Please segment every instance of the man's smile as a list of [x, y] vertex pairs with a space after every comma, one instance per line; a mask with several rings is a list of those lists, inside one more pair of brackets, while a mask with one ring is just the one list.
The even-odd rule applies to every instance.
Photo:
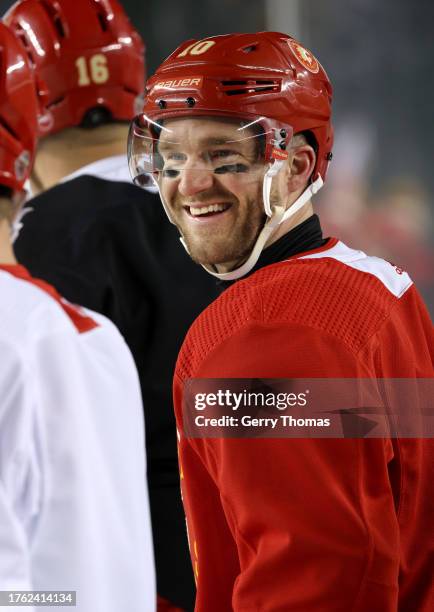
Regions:
[[227, 211], [232, 207], [232, 204], [227, 202], [216, 202], [212, 203], [201, 203], [185, 205], [182, 208], [186, 211], [189, 218], [199, 221], [202, 221], [208, 219], [220, 217]]

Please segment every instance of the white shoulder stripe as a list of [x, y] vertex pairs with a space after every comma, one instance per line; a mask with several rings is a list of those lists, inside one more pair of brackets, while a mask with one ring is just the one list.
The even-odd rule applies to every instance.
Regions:
[[362, 272], [373, 275], [380, 280], [389, 291], [399, 299], [413, 283], [409, 275], [398, 267], [380, 258], [366, 255], [363, 251], [354, 250], [348, 247], [343, 243], [339, 241], [335, 246], [327, 250], [300, 257], [299, 259], [332, 258]]

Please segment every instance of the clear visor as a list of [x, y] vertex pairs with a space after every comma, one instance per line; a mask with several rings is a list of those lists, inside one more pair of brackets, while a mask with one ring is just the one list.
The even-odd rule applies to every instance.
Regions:
[[220, 177], [227, 176], [235, 176], [245, 182], [263, 177], [269, 165], [266, 161], [265, 149], [268, 141], [267, 132], [261, 124], [261, 118], [256, 121], [235, 120], [219, 117], [195, 117], [168, 119], [162, 123], [153, 122], [141, 114], [131, 123], [128, 146], [128, 155], [130, 171], [134, 184], [144, 187], [154, 181], [160, 188], [163, 182], [181, 180], [184, 176], [203, 177], [206, 172]]

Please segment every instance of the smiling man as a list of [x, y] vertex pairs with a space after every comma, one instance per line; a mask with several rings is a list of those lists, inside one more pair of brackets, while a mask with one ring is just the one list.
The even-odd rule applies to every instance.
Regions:
[[230, 388], [230, 379], [433, 378], [433, 333], [429, 316], [408, 274], [387, 262], [352, 249], [334, 238], [323, 239], [318, 217], [313, 212], [311, 198], [323, 184], [332, 150], [331, 83], [313, 54], [286, 34], [266, 33], [224, 35], [182, 44], [162, 65], [148, 83], [144, 111], [131, 125], [128, 157], [134, 180], [140, 185], [145, 172], [152, 172], [168, 217], [178, 228], [190, 256], [221, 281], [226, 290], [204, 311], [190, 329], [178, 359], [174, 382], [175, 409], [179, 431], [179, 457], [192, 560], [197, 582], [197, 612], [367, 611], [429, 612], [433, 603], [433, 564], [431, 548], [434, 511], [430, 489], [434, 476], [433, 446], [430, 439], [340, 439], [243, 437], [192, 437], [188, 430], [189, 389], [196, 380], [225, 379], [224, 388]]
[[[240, 139], [240, 124], [226, 121], [204, 118], [192, 118], [183, 120], [169, 120], [162, 132], [158, 147], [164, 166], [163, 174], [166, 179], [162, 182], [163, 194], [172, 212], [174, 222], [180, 229], [192, 258], [199, 263], [212, 264], [225, 264], [234, 267], [248, 255], [257, 237], [258, 229], [264, 222], [263, 206], [259, 205], [264, 168], [253, 130], [248, 130], [250, 137]], [[217, 186], [213, 184], [215, 175], [222, 177]], [[173, 140], [181, 142], [176, 145]]]

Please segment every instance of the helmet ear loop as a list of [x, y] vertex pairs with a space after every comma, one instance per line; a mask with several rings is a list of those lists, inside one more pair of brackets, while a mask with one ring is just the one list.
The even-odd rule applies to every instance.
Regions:
[[264, 177], [263, 186], [263, 202], [265, 213], [269, 219], [273, 216], [270, 199], [272, 180], [284, 167], [288, 159], [288, 146], [292, 137], [292, 128], [280, 126], [281, 127], [274, 127], [271, 132], [273, 138], [266, 144], [266, 157], [272, 161], [269, 165], [268, 169]]

